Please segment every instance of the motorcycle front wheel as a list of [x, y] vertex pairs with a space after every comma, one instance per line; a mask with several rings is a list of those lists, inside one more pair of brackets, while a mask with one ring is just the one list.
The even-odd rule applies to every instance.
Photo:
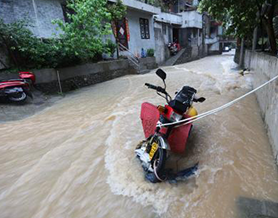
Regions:
[[162, 148], [160, 136], [158, 136], [153, 140], [158, 144], [158, 148], [152, 160], [152, 166], [154, 173], [156, 177], [159, 181], [163, 181], [166, 179], [165, 176], [165, 166], [167, 155], [167, 150]]
[[19, 93], [18, 93], [14, 96], [10, 96], [8, 97], [10, 101], [17, 102], [22, 102], [26, 100], [27, 96], [25, 92], [24, 91]]

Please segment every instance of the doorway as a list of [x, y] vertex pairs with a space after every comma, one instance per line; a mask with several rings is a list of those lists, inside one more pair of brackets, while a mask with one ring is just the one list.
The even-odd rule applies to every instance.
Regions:
[[173, 28], [173, 42], [180, 43], [179, 36], [179, 28]]
[[[128, 44], [127, 31], [126, 22], [127, 22], [125, 18], [121, 20], [120, 20], [116, 23], [117, 35], [119, 42], [120, 43], [128, 49]], [[124, 50], [121, 48], [120, 46], [120, 50]]]

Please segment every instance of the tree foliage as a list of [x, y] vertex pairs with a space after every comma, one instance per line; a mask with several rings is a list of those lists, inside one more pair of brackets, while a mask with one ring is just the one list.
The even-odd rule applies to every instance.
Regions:
[[165, 12], [169, 11], [170, 8], [175, 5], [178, 1], [179, 0], [148, 0], [147, 2], [152, 5], [158, 7], [159, 7], [163, 10], [161, 11], [167, 11]]
[[0, 46], [4, 48], [7, 52], [12, 65], [19, 68], [25, 68], [60, 67], [78, 64], [82, 62], [95, 61], [101, 59], [103, 53], [114, 53], [116, 48], [115, 44], [110, 40], [104, 40], [106, 35], [112, 33], [111, 28], [111, 19], [119, 19], [124, 16], [126, 9], [119, 0], [115, 5], [107, 5], [107, 0], [68, 0], [67, 7], [74, 13], [67, 13], [69, 23], [66, 23], [62, 20], [56, 20], [52, 22], [58, 26], [57, 29], [61, 33], [50, 39], [42, 39], [38, 38], [31, 32], [29, 23], [24, 21], [18, 21], [13, 23], [7, 24], [0, 20]]
[[[202, 0], [199, 6], [199, 10], [203, 12], [206, 11], [216, 19], [223, 22], [227, 29], [227, 34], [232, 34], [240, 38], [252, 39], [254, 28], [259, 25], [260, 25], [266, 29], [271, 47], [273, 53], [276, 53], [276, 46], [274, 33], [273, 26], [273, 19], [274, 11], [276, 0], [250, 0], [246, 1], [238, 0]], [[267, 8], [267, 13], [263, 12], [263, 8]]]
[[108, 4], [108, 10], [111, 15], [111, 20], [113, 21], [117, 21], [123, 19], [123, 18], [126, 14], [127, 10], [127, 7], [123, 4], [121, 0], [117, 0], [117, 2], [112, 4]]
[[61, 39], [62, 45], [66, 50], [68, 52], [74, 54], [84, 60], [90, 60], [100, 55], [104, 52], [106, 52], [105, 42], [103, 40], [103, 36], [113, 33], [111, 31], [110, 19], [111, 21], [111, 13], [109, 13], [106, 0], [72, 0], [67, 2], [67, 7], [75, 12], [73, 14], [67, 13], [68, 18], [72, 22], [66, 23], [61, 20], [55, 21], [61, 31], [59, 38]]
[[276, 38], [278, 38], [278, 16], [276, 16], [273, 21], [274, 23], [274, 30]]
[[[246, 1], [238, 0], [202, 0], [199, 6], [199, 9], [204, 12], [205, 11], [211, 15], [217, 20], [222, 21], [225, 27], [227, 27], [227, 34], [233, 34], [238, 37], [242, 38], [243, 37], [252, 37], [253, 31], [257, 24], [258, 24], [258, 20], [256, 14], [258, 10], [256, 6], [256, 0], [250, 0]], [[264, 0], [259, 0], [261, 5]]]
[[62, 60], [62, 56], [58, 46], [58, 40], [52, 39], [47, 40], [43, 41], [35, 36], [33, 34], [28, 28], [28, 23], [24, 21], [18, 21], [14, 23], [6, 24], [0, 19], [0, 46], [6, 50], [8, 54], [11, 64], [17, 67], [26, 68], [56, 67]]

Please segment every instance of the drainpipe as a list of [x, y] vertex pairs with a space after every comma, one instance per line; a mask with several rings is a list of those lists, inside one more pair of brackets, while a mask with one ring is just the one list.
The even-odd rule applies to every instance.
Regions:
[[62, 96], [63, 94], [63, 92], [60, 79], [60, 75], [58, 70], [56, 70], [57, 79], [59, 87], [60, 93]]
[[34, 11], [35, 16], [36, 26], [38, 36], [40, 36], [39, 25], [38, 15], [37, 6], [35, 0], [32, 0], [32, 3]]
[[243, 67], [244, 51], [244, 37], [243, 39], [242, 37], [241, 42], [240, 56], [239, 65], [241, 67]]
[[254, 30], [253, 37], [252, 47], [252, 51], [255, 51], [256, 50], [257, 40], [258, 36], [257, 38], [258, 34], [258, 28], [257, 26]]

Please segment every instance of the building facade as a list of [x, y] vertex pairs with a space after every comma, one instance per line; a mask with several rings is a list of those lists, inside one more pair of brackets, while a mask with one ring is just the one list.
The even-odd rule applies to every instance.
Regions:
[[0, 19], [2, 19], [7, 23], [11, 23], [20, 20], [27, 20], [31, 24], [30, 28], [33, 33], [37, 36], [41, 38], [49, 38], [53, 37], [53, 34], [57, 33], [56, 26], [52, 24], [52, 20], [60, 19], [64, 20], [63, 7], [61, 7], [65, 4], [65, 0], [0, 0]]
[[[119, 41], [126, 49], [121, 49], [120, 55], [127, 55], [131, 54], [138, 58], [146, 55], [148, 49], [154, 49], [157, 63], [162, 63], [170, 56], [167, 45], [174, 41], [179, 43], [182, 48], [190, 48], [191, 55], [196, 56], [204, 56], [210, 53], [220, 52], [221, 48], [218, 43], [219, 25], [213, 25], [211, 19], [208, 15], [199, 13], [197, 9], [199, 2], [198, 0], [178, 0], [176, 4], [172, 7], [170, 12], [165, 13], [159, 8], [138, 0], [123, 0], [123, 4], [127, 6], [127, 13], [124, 19], [116, 23], [114, 33], [116, 33]], [[57, 37], [59, 33], [52, 21], [58, 19], [66, 21], [66, 0], [0, 0], [0, 17], [4, 22], [9, 23], [19, 20], [28, 20], [31, 24], [30, 30], [38, 37], [45, 38]], [[115, 41], [114, 35], [106, 36]], [[116, 0], [109, 0], [110, 4], [116, 2]]]
[[156, 60], [158, 64], [162, 63], [170, 57], [170, 53], [168, 48], [168, 44], [178, 39], [178, 32], [177, 30], [181, 28], [182, 22], [182, 16], [174, 13], [163, 13], [163, 12], [159, 14], [154, 16], [154, 21], [155, 43], [155, 48]]
[[[154, 21], [154, 15], [161, 13], [161, 9], [148, 4], [143, 3], [139, 1], [133, 0], [123, 0], [123, 4], [127, 6], [127, 12], [125, 18], [121, 21], [116, 22], [116, 33], [120, 43], [126, 47], [130, 53], [137, 57], [140, 57], [145, 55], [148, 49], [155, 49]], [[122, 48], [121, 55], [129, 55]], [[115, 41], [115, 37], [111, 36], [111, 39]], [[108, 0], [111, 2], [116, 2], [116, 0]]]

